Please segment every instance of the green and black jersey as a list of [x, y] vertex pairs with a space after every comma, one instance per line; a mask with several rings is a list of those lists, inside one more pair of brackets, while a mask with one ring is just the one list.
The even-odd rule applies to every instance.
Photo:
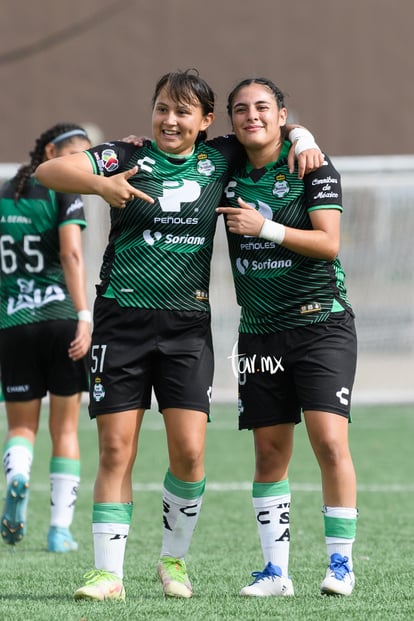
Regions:
[[[265, 239], [228, 233], [229, 250], [238, 303], [241, 307], [240, 333], [264, 334], [294, 328], [312, 323], [327, 321], [332, 312], [338, 312], [350, 307], [344, 282], [345, 276], [339, 258], [332, 261], [319, 260], [303, 256]], [[225, 190], [226, 200], [232, 207], [239, 207], [236, 198], [240, 197], [258, 210], [265, 217], [290, 227], [302, 229], [311, 229], [310, 211], [322, 209], [337, 209], [342, 211], [342, 196], [340, 176], [327, 156], [324, 165], [301, 180], [297, 176], [297, 170], [289, 174], [287, 157], [291, 142], [285, 141], [278, 161], [257, 170], [248, 165], [242, 168], [231, 180]]]
[[83, 229], [86, 225], [83, 202], [79, 194], [60, 194], [46, 188], [32, 178], [24, 195], [15, 204], [14, 197], [15, 187], [13, 179], [0, 188], [0, 257], [1, 261], [0, 288], [0, 329], [56, 319], [76, 319], [76, 313], [67, 289], [59, 255], [59, 227], [68, 224], [77, 224]]
[[196, 144], [191, 155], [178, 157], [161, 152], [152, 141], [148, 141], [141, 147], [121, 142], [105, 143], [87, 151], [95, 173], [107, 176], [117, 174], [138, 165], [138, 173], [128, 179], [129, 183], [152, 197], [155, 201], [153, 205], [139, 199], [130, 200], [124, 209], [112, 208], [109, 239], [100, 273], [101, 283], [97, 286], [98, 295], [115, 298], [121, 306], [151, 309], [209, 311], [209, 293], [210, 265], [217, 218], [215, 210], [220, 203], [223, 190], [229, 178], [229, 169], [240, 161], [241, 148], [231, 135]]

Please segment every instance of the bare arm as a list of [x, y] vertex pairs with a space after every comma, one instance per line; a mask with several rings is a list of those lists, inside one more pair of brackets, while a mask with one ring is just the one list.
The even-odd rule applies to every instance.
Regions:
[[[284, 236], [281, 245], [299, 254], [313, 258], [329, 261], [335, 259], [339, 251], [340, 239], [340, 220], [341, 212], [337, 209], [321, 209], [310, 212], [310, 217], [313, 228], [309, 230], [298, 229], [284, 226]], [[226, 214], [226, 224], [229, 231], [240, 235], [247, 235], [266, 238], [261, 232], [266, 219], [258, 211], [238, 197], [238, 202], [241, 208], [219, 207], [216, 212]], [[282, 226], [270, 221], [270, 225]]]
[[[86, 278], [82, 247], [81, 232], [79, 225], [75, 224], [64, 224], [59, 229], [60, 259], [64, 274], [67, 287], [75, 308], [76, 312], [88, 309], [86, 289]], [[75, 338], [71, 343], [68, 352], [69, 357], [73, 360], [77, 360], [86, 355], [89, 349], [91, 340], [91, 321], [79, 321], [76, 333]]]
[[136, 166], [130, 170], [108, 177], [94, 174], [90, 160], [84, 152], [48, 160], [39, 165], [35, 172], [36, 179], [45, 186], [60, 192], [87, 194], [95, 194], [100, 196], [113, 207], [125, 207], [126, 202], [136, 197], [153, 204], [153, 199], [128, 183], [128, 179], [139, 171]]

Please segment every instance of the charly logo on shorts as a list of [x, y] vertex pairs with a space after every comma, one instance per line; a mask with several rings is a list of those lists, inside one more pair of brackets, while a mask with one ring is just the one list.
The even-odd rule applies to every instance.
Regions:
[[104, 399], [106, 393], [104, 387], [103, 387], [101, 378], [97, 377], [95, 380], [95, 384], [93, 390], [93, 397], [96, 402], [99, 402]]

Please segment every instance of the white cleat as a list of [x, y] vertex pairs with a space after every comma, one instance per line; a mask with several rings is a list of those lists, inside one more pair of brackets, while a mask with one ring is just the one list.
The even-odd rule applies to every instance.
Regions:
[[255, 579], [251, 584], [242, 588], [239, 595], [243, 596], [263, 597], [270, 596], [294, 596], [294, 591], [292, 579], [282, 576], [281, 568], [269, 562], [262, 572], [253, 572], [252, 575]]
[[348, 557], [335, 553], [331, 555], [331, 561], [326, 573], [325, 579], [322, 582], [320, 588], [322, 594], [331, 595], [339, 595], [348, 596], [352, 593], [355, 583], [355, 578], [354, 573], [347, 563]]

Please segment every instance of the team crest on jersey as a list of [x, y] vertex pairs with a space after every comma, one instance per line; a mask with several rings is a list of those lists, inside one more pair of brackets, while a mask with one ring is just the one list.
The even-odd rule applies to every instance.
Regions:
[[272, 192], [272, 194], [278, 197], [278, 198], [282, 198], [288, 194], [290, 190], [290, 188], [285, 175], [282, 173], [278, 173], [275, 178], [275, 183]]
[[97, 377], [95, 380], [95, 384], [93, 390], [93, 397], [96, 402], [99, 402], [104, 399], [106, 392], [102, 384], [102, 382], [101, 378]]
[[105, 149], [102, 153], [102, 165], [104, 169], [108, 172], [112, 172], [119, 167], [119, 163], [117, 155], [113, 149]]
[[216, 168], [212, 161], [208, 157], [206, 153], [202, 153], [197, 156], [198, 163], [197, 161], [197, 171], [201, 174], [207, 176], [211, 176], [213, 172], [214, 172]]

